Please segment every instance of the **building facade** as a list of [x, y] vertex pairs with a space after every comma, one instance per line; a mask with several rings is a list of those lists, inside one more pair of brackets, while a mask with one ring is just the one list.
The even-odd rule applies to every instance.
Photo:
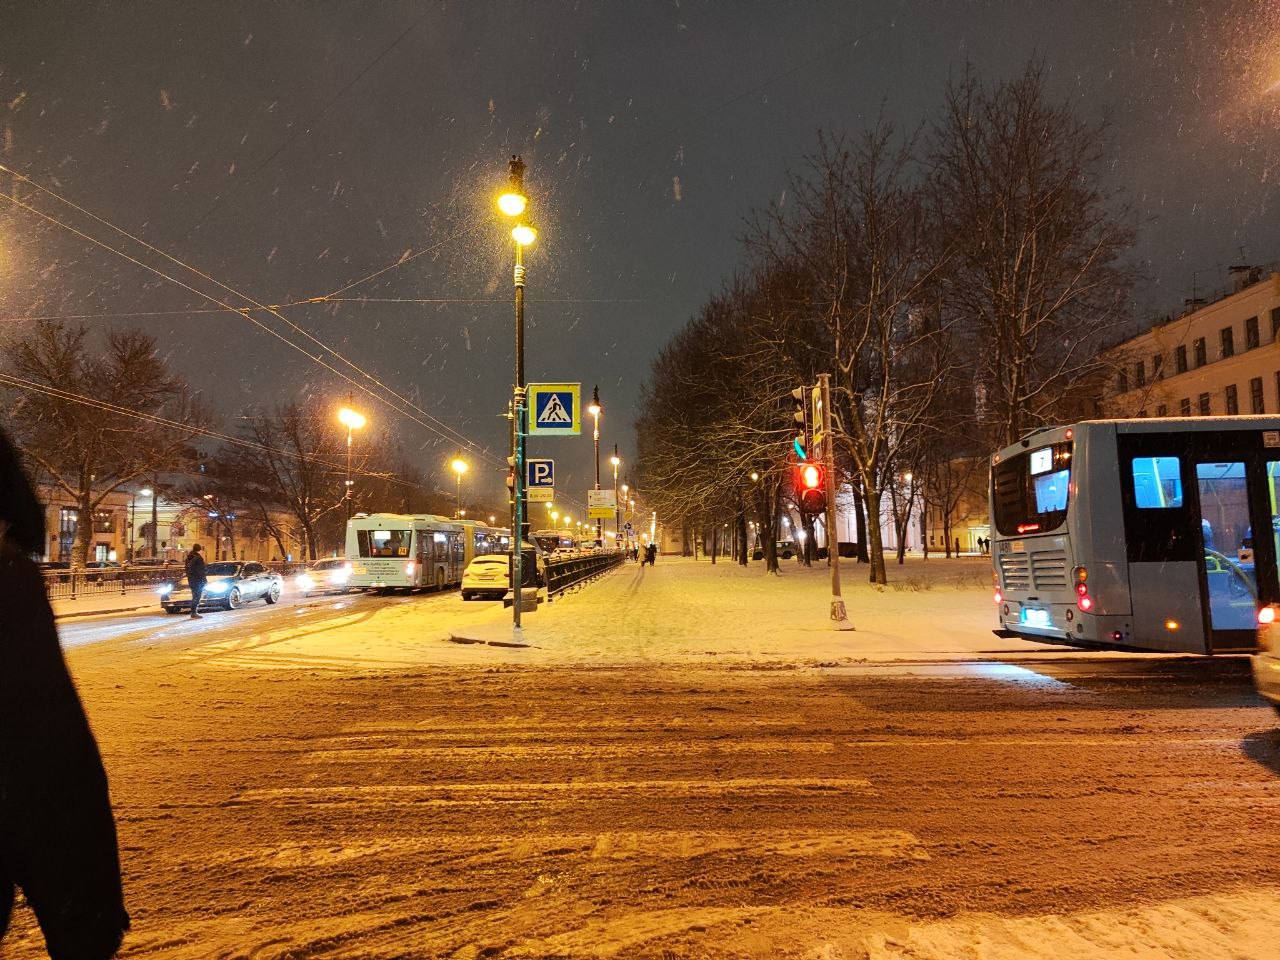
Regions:
[[1188, 311], [1114, 347], [1107, 355], [1116, 369], [1114, 396], [1104, 404], [1104, 414], [1115, 416], [1213, 416], [1280, 412], [1280, 274], [1253, 267], [1232, 267], [1233, 287], [1214, 302], [1188, 301]]
[[[134, 558], [154, 557], [177, 562], [198, 542], [210, 559], [233, 559], [262, 561], [298, 559], [301, 555], [301, 539], [293, 534], [294, 524], [287, 514], [272, 514], [274, 524], [287, 531], [284, 557], [279, 545], [261, 523], [245, 518], [226, 519], [210, 517], [210, 511], [171, 501], [142, 487], [121, 489], [108, 494], [94, 513], [88, 561], [126, 563]], [[80, 521], [79, 510], [65, 492], [51, 484], [37, 484], [36, 491], [45, 510], [46, 546], [42, 559], [49, 562], [70, 563]], [[153, 501], [156, 533], [154, 555], [151, 551]]]

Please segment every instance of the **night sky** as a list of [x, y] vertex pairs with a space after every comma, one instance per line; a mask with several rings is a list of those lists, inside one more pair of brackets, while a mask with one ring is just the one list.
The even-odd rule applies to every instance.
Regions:
[[[410, 2], [94, 3], [0, 3], [0, 161], [259, 302], [276, 305], [326, 295], [414, 253], [429, 251], [340, 296], [441, 302], [335, 302], [286, 307], [287, 317], [501, 459], [512, 366], [511, 245], [491, 206], [511, 152], [523, 153], [539, 242], [530, 256], [527, 377], [601, 385], [605, 448], [618, 441], [629, 461], [636, 400], [653, 354], [741, 262], [739, 238], [750, 210], [777, 198], [820, 125], [853, 131], [880, 112], [913, 129], [939, 104], [945, 82], [969, 59], [987, 77], [1011, 76], [1035, 53], [1046, 60], [1054, 93], [1114, 122], [1112, 185], [1125, 189], [1143, 221], [1138, 251], [1153, 279], [1138, 292], [1142, 312], [1174, 310], [1189, 294], [1225, 285], [1228, 264], [1280, 261], [1280, 226], [1275, 199], [1280, 7], [1273, 2], [724, 2], [436, 3]], [[0, 336], [22, 336], [24, 316], [191, 310], [212, 306], [205, 299], [0, 201]], [[87, 320], [144, 326], [232, 426], [240, 408], [296, 398], [334, 406], [347, 385], [241, 317], [226, 313]], [[458, 446], [366, 398], [360, 406], [447, 488], [446, 463]], [[531, 453], [557, 458], [560, 486], [580, 500], [590, 480], [590, 439], [531, 442]], [[158, 266], [139, 246], [22, 185], [16, 194], [49, 214]], [[495, 501], [502, 486], [497, 467], [475, 474]], [[170, 264], [163, 269], [205, 291], [214, 285]], [[299, 336], [265, 314], [262, 320], [297, 341]]]

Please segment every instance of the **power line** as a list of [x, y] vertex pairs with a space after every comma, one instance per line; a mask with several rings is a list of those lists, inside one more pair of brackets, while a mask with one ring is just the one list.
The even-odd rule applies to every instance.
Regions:
[[[332, 469], [339, 474], [346, 472], [346, 465], [314, 457], [308, 457], [301, 453], [272, 447], [268, 445], [142, 411], [135, 410], [106, 401], [77, 394], [59, 388], [0, 372], [0, 384], [27, 391], [41, 393], [59, 400], [88, 406], [118, 415], [153, 423], [166, 428], [256, 450], [313, 462]], [[394, 476], [356, 470], [357, 475], [384, 480], [406, 486], [419, 486]]]
[[399, 393], [280, 313], [278, 309], [261, 303], [130, 233], [4, 165], [0, 163], [0, 169], [67, 205], [95, 221], [132, 240], [152, 252], [254, 305], [258, 310], [267, 312], [353, 369], [406, 406], [411, 408], [438, 425], [438, 429], [398, 407], [310, 353], [269, 326], [251, 316], [252, 309], [234, 307], [74, 228], [8, 194], [0, 194], [5, 199], [26, 210], [197, 294], [243, 317], [297, 350], [358, 389], [453, 443], [460, 443], [477, 455], [496, 463], [498, 458]]

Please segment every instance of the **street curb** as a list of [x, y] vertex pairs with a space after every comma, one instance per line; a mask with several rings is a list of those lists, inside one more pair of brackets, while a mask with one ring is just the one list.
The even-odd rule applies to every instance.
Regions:
[[131, 607], [66, 613], [54, 615], [55, 621], [77, 619], [98, 616], [109, 616], [115, 614], [134, 612], [160, 606], [156, 603], [148, 603]]

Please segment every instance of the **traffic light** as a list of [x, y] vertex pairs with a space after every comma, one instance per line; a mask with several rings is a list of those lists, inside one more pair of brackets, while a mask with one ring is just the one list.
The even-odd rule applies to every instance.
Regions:
[[794, 402], [793, 419], [795, 423], [796, 436], [793, 442], [793, 449], [801, 461], [808, 459], [809, 437], [809, 428], [805, 398], [806, 389], [801, 386], [790, 391]]
[[826, 508], [825, 470], [820, 464], [809, 461], [800, 463], [796, 468], [794, 485], [799, 506], [802, 512], [812, 514], [822, 513]]

